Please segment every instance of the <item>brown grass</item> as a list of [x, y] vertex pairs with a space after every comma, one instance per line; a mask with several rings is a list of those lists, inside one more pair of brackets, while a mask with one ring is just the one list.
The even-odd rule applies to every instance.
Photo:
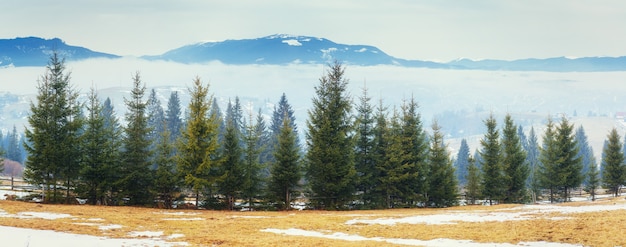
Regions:
[[[533, 220], [477, 223], [466, 222], [446, 225], [407, 224], [385, 225], [346, 225], [346, 221], [356, 218], [372, 219], [446, 213], [451, 210], [456, 211], [480, 212], [514, 208], [519, 205], [502, 205], [490, 207], [478, 206], [457, 207], [445, 209], [405, 209], [366, 211], [330, 212], [324, 211], [258, 212], [237, 212], [194, 210], [165, 210], [129, 207], [112, 207], [81, 205], [46, 205], [20, 202], [0, 201], [0, 209], [12, 214], [23, 212], [44, 212], [69, 214], [74, 217], [54, 220], [36, 219], [20, 219], [8, 217], [0, 217], [0, 225], [38, 229], [43, 229], [74, 233], [121, 238], [128, 238], [131, 231], [163, 231], [165, 236], [173, 234], [184, 234], [184, 237], [173, 240], [187, 242], [194, 246], [326, 246], [377, 246], [392, 245], [379, 242], [355, 242], [308, 237], [279, 235], [260, 231], [267, 228], [287, 229], [292, 228], [330, 233], [337, 232], [360, 235], [366, 237], [400, 238], [428, 240], [438, 238], [444, 238], [496, 243], [517, 243], [523, 241], [542, 241], [577, 244], [588, 246], [611, 246], [626, 245], [626, 238], [622, 237], [626, 220], [626, 210], [622, 210], [562, 215], [554, 212], [548, 216], [563, 216], [569, 218], [561, 220], [553, 220], [542, 217]], [[104, 225], [115, 224], [122, 225], [122, 229], [101, 230], [96, 226], [85, 226], [76, 223], [96, 223]], [[594, 203], [599, 204], [626, 203], [623, 199], [615, 199]], [[578, 206], [591, 203], [590, 202], [561, 205]], [[184, 220], [167, 220], [179, 217]], [[102, 221], [93, 221], [96, 217]], [[194, 218], [202, 220], [189, 220]]]

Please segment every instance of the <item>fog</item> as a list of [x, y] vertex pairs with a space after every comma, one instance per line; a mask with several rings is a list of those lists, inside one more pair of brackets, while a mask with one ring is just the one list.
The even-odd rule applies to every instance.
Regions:
[[[549, 115], [607, 116], [612, 117], [617, 112], [626, 110], [626, 72], [572, 72], [568, 73], [427, 69], [386, 66], [365, 67], [346, 65], [345, 76], [349, 81], [349, 92], [356, 103], [365, 85], [375, 106], [381, 98], [390, 109], [413, 97], [419, 103], [424, 125], [427, 130], [433, 118], [437, 117], [447, 133], [457, 137], [479, 133], [481, 130], [467, 130], [472, 125], [480, 125], [485, 116], [492, 113], [498, 116], [511, 113], [516, 121], [528, 126], [540, 124]], [[169, 90], [178, 90], [186, 94], [196, 76], [206, 83], [210, 83], [209, 91], [223, 103], [238, 96], [244, 105], [255, 112], [261, 107], [267, 115], [284, 92], [296, 113], [298, 124], [302, 130], [315, 93], [314, 88], [328, 67], [321, 65], [292, 64], [283, 66], [267, 65], [225, 65], [218, 62], [190, 65], [161, 61], [148, 61], [129, 57], [118, 59], [96, 59], [66, 63], [67, 70], [71, 72], [71, 84], [82, 93], [86, 93], [94, 86], [102, 97], [112, 97], [119, 113], [125, 111], [122, 97], [128, 97], [127, 91], [132, 87], [132, 75], [138, 71], [148, 88], [158, 88], [163, 92], [162, 103], [166, 104]], [[9, 67], [0, 69], [0, 91], [33, 97], [37, 92], [37, 80], [46, 72], [44, 67]], [[183, 97], [184, 109], [187, 101]], [[585, 126], [586, 130], [594, 126]], [[597, 151], [602, 147], [593, 147]]]

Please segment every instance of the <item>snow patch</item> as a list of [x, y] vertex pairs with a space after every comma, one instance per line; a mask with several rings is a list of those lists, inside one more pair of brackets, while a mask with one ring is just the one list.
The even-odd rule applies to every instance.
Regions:
[[48, 230], [40, 230], [12, 227], [0, 226], [0, 239], [10, 240], [12, 246], [46, 247], [81, 246], [138, 246], [160, 246], [165, 247], [184, 246], [188, 246], [189, 244], [185, 242], [169, 242], [159, 239], [130, 239], [110, 238], [60, 232]]
[[31, 218], [37, 218], [50, 220], [54, 220], [59, 219], [72, 217], [71, 215], [67, 214], [63, 214], [44, 212], [20, 212], [15, 215], [16, 218], [28, 219]]
[[302, 42], [301, 44], [298, 40], [294, 39], [289, 39], [287, 40], [283, 40], [282, 43], [285, 43], [289, 45], [290, 46], [302, 46]]
[[367, 48], [363, 48], [365, 47], [362, 48], [358, 50], [355, 50], [355, 52], [361, 53], [367, 51]]
[[464, 240], [446, 239], [442, 238], [430, 240], [407, 239], [395, 238], [369, 237], [365, 237], [358, 235], [342, 233], [338, 232], [327, 234], [315, 231], [311, 231], [293, 228], [284, 230], [269, 228], [260, 231], [265, 232], [295, 236], [315, 237], [338, 240], [353, 241], [368, 241], [383, 242], [395, 244], [418, 246], [436, 247], [457, 246], [482, 247], [490, 246], [508, 247], [523, 246], [538, 247], [542, 246], [559, 247], [573, 247], [578, 245], [555, 243], [540, 241], [542, 242], [519, 242], [518, 244], [502, 243], [478, 243], [471, 240]]
[[159, 237], [163, 235], [163, 231], [135, 231], [129, 233], [129, 236], [136, 237], [149, 237], [153, 238], [155, 237]]

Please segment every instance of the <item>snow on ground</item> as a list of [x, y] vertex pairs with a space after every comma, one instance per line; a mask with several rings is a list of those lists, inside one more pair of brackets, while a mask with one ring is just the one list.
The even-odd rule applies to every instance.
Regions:
[[25, 219], [32, 219], [36, 218], [43, 219], [54, 220], [64, 218], [68, 218], [72, 217], [71, 215], [67, 214], [51, 213], [47, 212], [20, 212], [16, 214], [10, 214], [5, 211], [1, 209], [0, 210], [0, 217], [14, 218]]
[[38, 230], [12, 227], [0, 226], [0, 238], [4, 244], [10, 246], [48, 247], [83, 246], [99, 246], [104, 247], [131, 246], [160, 246], [164, 247], [183, 246], [188, 246], [188, 243], [182, 242], [169, 242], [159, 239], [128, 239], [110, 238], [60, 232], [48, 230]]
[[374, 237], [370, 238], [352, 234], [339, 233], [339, 232], [328, 234], [320, 232], [292, 228], [284, 230], [268, 228], [261, 231], [266, 232], [295, 236], [314, 237], [350, 241], [368, 241], [383, 242], [397, 244], [417, 246], [436, 247], [458, 246], [475, 247], [513, 247], [517, 246], [538, 247], [574, 247], [579, 245], [544, 242], [519, 242], [518, 244], [502, 243], [479, 243], [469, 240], [440, 239], [426, 240], [411, 239], [389, 238]]
[[566, 206], [550, 205], [528, 205], [488, 212], [488, 211], [481, 212], [479, 211], [472, 212], [460, 211], [450, 211], [444, 214], [426, 215], [419, 215], [396, 218], [359, 219], [349, 220], [345, 223], [349, 225], [362, 224], [377, 224], [384, 225], [407, 224], [455, 224], [459, 222], [497, 222], [535, 219], [543, 217], [547, 219], [559, 220], [565, 218], [561, 217], [554, 217], [542, 216], [542, 214], [559, 213], [566, 214], [618, 210], [626, 210], [626, 204], [618, 203], [619, 204], [605, 205]]

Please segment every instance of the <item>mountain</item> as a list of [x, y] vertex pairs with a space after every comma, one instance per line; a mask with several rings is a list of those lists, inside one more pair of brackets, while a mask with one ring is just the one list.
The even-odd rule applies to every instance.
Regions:
[[376, 65], [387, 65], [412, 66], [435, 68], [447, 68], [447, 65], [428, 61], [410, 61], [393, 57], [375, 47], [366, 45], [355, 45], [339, 44], [327, 39], [305, 36], [297, 36], [282, 34], [278, 34], [260, 38], [252, 39], [230, 40], [218, 42], [207, 42], [184, 46], [156, 56], [144, 56], [143, 58], [151, 60], [164, 60], [185, 63], [203, 63], [211, 61], [220, 61], [227, 64], [272, 64], [276, 65], [293, 64], [325, 64], [337, 60], [349, 65], [371, 66]]
[[[593, 57], [573, 58], [561, 57], [540, 59], [532, 58], [507, 61], [490, 59], [482, 60], [460, 59], [444, 63], [421, 60], [410, 60], [394, 57], [373, 46], [342, 44], [323, 38], [282, 34], [278, 34], [252, 39], [227, 40], [216, 42], [206, 42], [188, 45], [168, 51], [160, 55], [146, 56], [141, 57], [147, 60], [161, 60], [189, 64], [196, 64], [219, 61], [225, 64], [245, 65], [250, 64], [284, 65], [289, 64], [327, 64], [336, 60], [348, 65], [370, 66], [383, 65], [440, 69], [520, 71], [583, 72], [614, 71], [626, 71], [626, 56], [616, 57]], [[118, 58], [119, 56], [111, 54], [93, 51], [83, 47], [66, 45], [60, 38], [44, 39], [33, 37], [26, 38], [0, 39], [0, 67], [13, 66], [43, 66], [47, 64], [50, 54], [55, 50], [69, 61], [100, 57], [109, 58]]]
[[26, 66], [46, 66], [53, 51], [57, 51], [61, 55], [69, 61], [81, 60], [91, 58], [119, 58], [120, 56], [100, 52], [96, 52], [83, 47], [67, 45], [65, 42], [58, 38], [48, 39], [44, 39], [36, 37], [24, 37], [26, 38], [0, 39], [0, 67], [13, 66], [17, 67]]

